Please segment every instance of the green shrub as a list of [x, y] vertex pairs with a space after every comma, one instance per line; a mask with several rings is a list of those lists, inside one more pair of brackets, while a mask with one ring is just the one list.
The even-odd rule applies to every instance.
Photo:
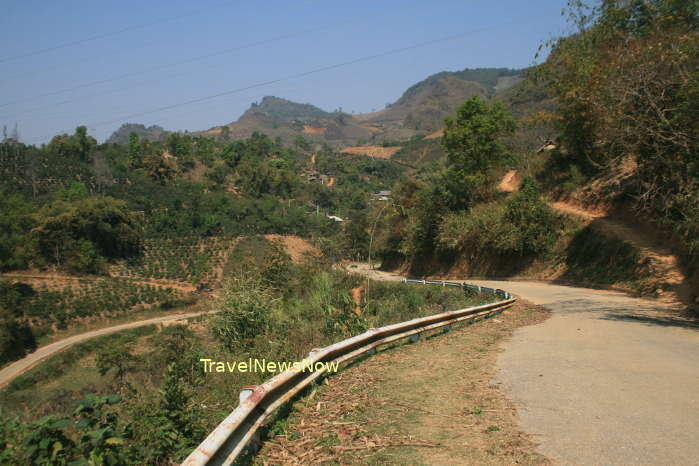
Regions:
[[273, 302], [273, 298], [269, 290], [258, 281], [253, 279], [238, 278], [231, 280], [224, 291], [219, 302], [220, 310], [214, 321], [213, 332], [226, 348], [232, 351], [242, 346], [249, 346], [255, 338], [269, 327]]

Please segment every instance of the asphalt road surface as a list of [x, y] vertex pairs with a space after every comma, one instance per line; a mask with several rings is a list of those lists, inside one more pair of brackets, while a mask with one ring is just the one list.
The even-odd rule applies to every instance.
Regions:
[[531, 282], [473, 281], [478, 284], [502, 288], [553, 311], [552, 317], [541, 324], [519, 329], [505, 347], [498, 361], [500, 386], [518, 406], [523, 430], [534, 435], [541, 453], [562, 464], [601, 465], [699, 465], [699, 326], [695, 321], [684, 319], [657, 302], [632, 298], [620, 293]]
[[[699, 322], [684, 318], [661, 302], [630, 297], [622, 293], [549, 284], [539, 282], [466, 280], [471, 283], [507, 290], [524, 299], [551, 309], [553, 316], [544, 323], [519, 329], [505, 345], [498, 361], [498, 382], [505, 393], [517, 404], [523, 430], [532, 435], [540, 445], [539, 452], [562, 465], [699, 465]], [[398, 275], [368, 269], [367, 264], [352, 264], [349, 269], [378, 279], [398, 280]]]

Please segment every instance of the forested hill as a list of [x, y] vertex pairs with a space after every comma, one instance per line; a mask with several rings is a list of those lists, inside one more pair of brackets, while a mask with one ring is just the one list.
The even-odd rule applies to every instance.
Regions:
[[126, 144], [128, 143], [130, 134], [133, 133], [137, 134], [139, 138], [154, 142], [161, 141], [165, 139], [169, 132], [157, 125], [152, 125], [148, 127], [142, 124], [125, 123], [107, 139], [106, 143]]
[[253, 113], [261, 113], [269, 117], [276, 122], [289, 122], [296, 119], [301, 120], [308, 120], [332, 117], [331, 113], [324, 111], [317, 107], [307, 103], [303, 104], [298, 103], [282, 98], [271, 96], [265, 96], [260, 103], [255, 102], [251, 106], [244, 114], [242, 118]]

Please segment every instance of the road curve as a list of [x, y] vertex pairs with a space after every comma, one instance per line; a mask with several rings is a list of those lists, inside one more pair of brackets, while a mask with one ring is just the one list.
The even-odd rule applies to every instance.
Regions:
[[521, 407], [519, 411], [523, 430], [535, 436], [541, 453], [562, 464], [595, 465], [699, 465], [699, 452], [695, 443], [699, 435], [699, 325], [694, 321], [683, 319], [657, 302], [633, 298], [620, 293], [532, 282], [486, 281], [468, 281], [477, 284], [502, 288], [529, 301], [550, 308], [553, 316], [542, 324], [518, 329], [511, 340], [505, 344], [498, 362], [498, 382], [511, 399]]
[[[699, 322], [683, 318], [660, 302], [630, 297], [622, 293], [537, 282], [468, 280], [469, 283], [504, 289], [521, 298], [550, 309], [553, 316], [541, 324], [520, 328], [504, 346], [498, 361], [498, 382], [503, 390], [518, 406], [523, 430], [532, 435], [540, 445], [539, 452], [563, 465], [699, 465], [699, 451], [695, 440], [699, 437]], [[349, 264], [348, 269], [380, 280], [398, 280], [399, 275], [368, 269], [367, 264]]]
[[14, 362], [0, 370], [0, 388], [2, 388], [11, 382], [15, 378], [38, 364], [44, 360], [74, 345], [96, 337], [120, 331], [164, 322], [181, 320], [198, 316], [207, 312], [196, 312], [194, 313], [180, 313], [112, 326], [83, 333], [55, 342], [39, 348], [32, 353], [19, 360]]

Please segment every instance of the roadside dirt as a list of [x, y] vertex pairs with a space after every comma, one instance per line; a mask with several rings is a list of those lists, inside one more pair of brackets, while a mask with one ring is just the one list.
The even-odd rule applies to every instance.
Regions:
[[578, 206], [562, 202], [553, 202], [549, 204], [555, 209], [562, 213], [576, 216], [583, 219], [594, 230], [604, 235], [621, 239], [637, 249], [642, 261], [649, 261], [652, 270], [652, 274], [656, 279], [657, 293], [660, 299], [666, 303], [680, 306], [691, 301], [691, 288], [683, 271], [678, 257], [669, 250], [655, 243], [650, 235], [639, 229], [630, 227], [619, 221], [606, 216], [604, 212], [583, 209]]
[[[652, 235], [640, 229], [632, 227], [617, 219], [611, 218], [606, 211], [586, 208], [566, 202], [549, 202], [549, 205], [561, 213], [581, 219], [594, 230], [603, 235], [620, 239], [639, 250], [640, 260], [648, 262], [656, 280], [654, 284], [656, 288], [655, 292], [662, 301], [668, 304], [678, 306], [692, 304], [693, 300], [691, 286], [682, 268], [678, 257], [668, 249], [658, 244], [652, 239]], [[504, 176], [498, 186], [499, 190], [505, 192], [513, 192], [519, 189], [520, 180], [517, 170], [510, 170]]]
[[515, 407], [499, 390], [493, 380], [500, 342], [510, 336], [515, 328], [540, 322], [546, 319], [548, 312], [535, 306], [519, 304], [517, 308], [491, 319], [422, 340], [416, 344], [407, 344], [378, 353], [348, 367], [294, 406], [287, 431], [267, 441], [256, 460], [257, 464], [419, 464], [442, 465], [467, 464], [549, 464], [548, 460], [535, 452], [535, 442], [518, 429]]
[[[525, 281], [489, 281], [468, 279], [469, 283], [504, 289], [552, 312], [551, 317], [540, 324], [518, 327], [511, 338], [503, 340], [503, 351], [497, 359], [496, 382], [517, 407], [521, 429], [536, 437], [538, 452], [562, 464], [599, 465], [635, 464], [642, 465], [671, 464], [698, 464], [693, 440], [699, 435], [699, 417], [687, 414], [699, 411], [696, 393], [699, 377], [699, 321], [680, 314], [662, 301], [635, 298], [616, 292]], [[349, 270], [364, 271], [374, 278], [395, 279], [395, 275], [375, 272], [360, 264], [349, 264]], [[452, 352], [433, 352], [434, 359], [453, 358]], [[446, 378], [434, 377], [440, 387]]]
[[511, 170], [506, 173], [501, 181], [498, 186], [498, 189], [503, 192], [513, 192], [518, 190], [521, 183], [521, 180], [518, 174], [518, 170]]
[[424, 139], [434, 139], [442, 137], [444, 134], [444, 129], [440, 129], [424, 137]]
[[304, 261], [308, 255], [320, 255], [320, 252], [318, 248], [307, 240], [298, 236], [290, 235], [285, 235], [269, 234], [263, 236], [269, 240], [281, 240], [284, 244], [287, 252], [291, 257], [293, 262], [298, 264]]

